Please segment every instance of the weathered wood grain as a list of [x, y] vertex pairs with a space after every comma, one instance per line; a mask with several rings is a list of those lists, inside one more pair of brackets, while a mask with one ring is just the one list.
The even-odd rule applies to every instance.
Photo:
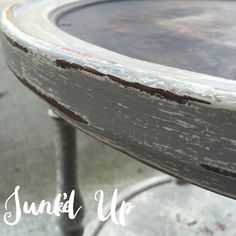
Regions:
[[[26, 3], [23, 7], [19, 4], [10, 7], [3, 12], [2, 21], [2, 40], [6, 60], [9, 66], [21, 82], [42, 98], [70, 122], [81, 130], [147, 164], [170, 174], [184, 179], [189, 182], [236, 199], [236, 81], [159, 65], [133, 59], [85, 42], [60, 30], [52, 20], [51, 12], [63, 5], [65, 1], [45, 1]], [[58, 15], [70, 6], [59, 10], [54, 14]], [[82, 0], [77, 5], [84, 4]], [[97, 1], [85, 1], [91, 3]]]

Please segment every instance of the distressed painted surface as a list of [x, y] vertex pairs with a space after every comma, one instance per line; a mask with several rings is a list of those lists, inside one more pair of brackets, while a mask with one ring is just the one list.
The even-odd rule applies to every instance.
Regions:
[[[48, 13], [64, 2], [43, 1], [39, 3], [32, 3], [23, 7], [10, 8], [3, 13], [2, 24], [2, 39], [6, 60], [10, 68], [22, 82], [58, 111], [65, 118], [77, 127], [96, 138], [132, 156], [149, 165], [175, 176], [181, 177], [190, 182], [200, 186], [236, 199], [236, 82], [229, 80], [149, 63], [129, 58], [106, 50], [79, 40], [59, 30], [48, 18]], [[11, 10], [14, 9], [16, 20], [12, 15]], [[35, 11], [40, 17], [34, 19]]]

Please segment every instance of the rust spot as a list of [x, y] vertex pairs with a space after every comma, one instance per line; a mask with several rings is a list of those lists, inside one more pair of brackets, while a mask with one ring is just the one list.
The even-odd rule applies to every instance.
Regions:
[[48, 103], [50, 104], [69, 117], [81, 123], [88, 124], [88, 122], [77, 114], [76, 114], [72, 111], [60, 104], [54, 99], [43, 94], [39, 91], [26, 80], [19, 77], [12, 69], [9, 65], [8, 65], [11, 70], [18, 79], [27, 87], [31, 90]]
[[186, 224], [188, 225], [186, 226], [192, 226], [197, 224], [198, 222], [199, 221], [195, 220]]
[[226, 225], [221, 223], [217, 223], [218, 228], [222, 231], [225, 231], [226, 229]]
[[200, 163], [200, 166], [207, 170], [215, 173], [218, 174], [222, 175], [227, 177], [236, 178], [236, 173], [232, 172], [221, 167], [218, 167], [203, 163]]
[[210, 105], [211, 103], [207, 101], [202, 100], [190, 97], [191, 96], [183, 96], [172, 93], [172, 92], [157, 88], [148, 87], [148, 86], [135, 82], [133, 82], [125, 81], [115, 76], [102, 73], [94, 69], [87, 66], [82, 66], [76, 63], [70, 62], [60, 59], [59, 59], [55, 62], [57, 67], [59, 67], [63, 69], [78, 69], [82, 71], [85, 71], [89, 73], [103, 77], [106, 77], [117, 83], [121, 84], [125, 87], [131, 87], [143, 92], [147, 93], [153, 96], [156, 96], [164, 98], [168, 100], [177, 102], [180, 104], [185, 104], [191, 101]]
[[7, 40], [12, 46], [17, 48], [21, 50], [26, 53], [30, 52], [29, 51], [28, 48], [25, 47], [20, 44], [13, 39], [8, 36], [4, 33], [3, 34]]
[[201, 228], [200, 231], [204, 233], [206, 234], [204, 235], [214, 235], [214, 232], [207, 227], [203, 227], [205, 228]]
[[83, 67], [82, 66], [76, 63], [70, 62], [63, 60], [58, 60], [60, 59], [56, 60], [56, 66], [61, 68], [64, 69], [81, 69], [82, 71]]

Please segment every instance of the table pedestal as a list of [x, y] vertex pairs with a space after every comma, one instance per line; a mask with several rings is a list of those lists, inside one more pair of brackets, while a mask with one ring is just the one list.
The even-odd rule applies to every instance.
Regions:
[[82, 207], [75, 219], [69, 219], [68, 214], [62, 214], [57, 218], [59, 233], [59, 235], [66, 236], [79, 236], [83, 234], [83, 227], [82, 222], [84, 215], [84, 206], [83, 202], [78, 186], [77, 176], [76, 153], [76, 130], [69, 124], [52, 111], [49, 109], [49, 116], [54, 120], [56, 127], [55, 150], [56, 154], [57, 166], [57, 192], [63, 194], [62, 197], [66, 196], [65, 193], [67, 194], [67, 198], [64, 199], [64, 201], [68, 200], [68, 199], [73, 189], [75, 192], [74, 213], [81, 205]]

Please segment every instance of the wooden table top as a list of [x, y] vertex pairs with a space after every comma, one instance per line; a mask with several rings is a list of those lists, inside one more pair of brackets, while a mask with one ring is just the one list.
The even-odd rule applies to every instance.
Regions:
[[83, 40], [130, 57], [155, 63], [188, 70], [235, 80], [236, 78], [236, 24], [236, 8], [234, 1], [193, 1], [124, 1], [104, 2], [88, 5], [81, 8], [75, 8], [63, 14], [58, 19], [58, 26], [65, 31]]

